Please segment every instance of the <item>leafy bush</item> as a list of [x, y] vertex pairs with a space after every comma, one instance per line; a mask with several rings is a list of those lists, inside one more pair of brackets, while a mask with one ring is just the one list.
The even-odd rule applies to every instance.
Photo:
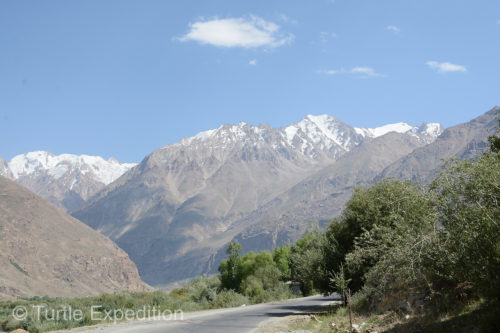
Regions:
[[249, 304], [251, 303], [249, 299], [243, 295], [232, 290], [223, 290], [219, 293], [218, 293], [213, 303], [213, 308], [233, 307], [240, 306], [244, 304]]
[[273, 290], [281, 286], [286, 286], [287, 290], [289, 288], [280, 280], [282, 275], [280, 270], [274, 266], [268, 264], [267, 266], [259, 267], [254, 274], [249, 276], [243, 281], [240, 289], [244, 295], [248, 296], [252, 301], [256, 303], [274, 300], [272, 295], [275, 295], [269, 290]]
[[217, 276], [210, 278], [198, 277], [191, 281], [188, 285], [184, 287], [188, 296], [193, 302], [198, 303], [205, 306], [209, 306], [215, 299], [217, 294], [218, 289], [220, 289], [221, 285], [220, 278]]

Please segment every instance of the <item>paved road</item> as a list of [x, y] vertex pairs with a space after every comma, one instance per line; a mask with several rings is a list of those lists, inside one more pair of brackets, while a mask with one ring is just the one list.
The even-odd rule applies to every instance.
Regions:
[[69, 332], [88, 333], [94, 332], [107, 333], [131, 333], [136, 332], [161, 333], [165, 332], [172, 333], [180, 332], [185, 333], [201, 333], [218, 332], [216, 333], [250, 332], [258, 327], [260, 323], [268, 319], [302, 313], [322, 309], [327, 304], [339, 298], [333, 297], [312, 296], [310, 297], [302, 298], [285, 301], [268, 303], [236, 308], [212, 310], [188, 313], [184, 313], [184, 320], [168, 321], [137, 321], [107, 326], [100, 326], [89, 328], [80, 328]]

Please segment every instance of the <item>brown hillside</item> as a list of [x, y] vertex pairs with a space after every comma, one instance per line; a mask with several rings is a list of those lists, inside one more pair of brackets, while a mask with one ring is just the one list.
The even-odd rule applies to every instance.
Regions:
[[129, 259], [128, 255], [107, 238], [79, 221], [54, 207], [49, 203], [18, 184], [0, 176], [0, 298], [6, 299], [18, 297], [45, 296], [84, 296], [123, 290], [144, 290], [148, 288], [140, 278], [135, 264]]

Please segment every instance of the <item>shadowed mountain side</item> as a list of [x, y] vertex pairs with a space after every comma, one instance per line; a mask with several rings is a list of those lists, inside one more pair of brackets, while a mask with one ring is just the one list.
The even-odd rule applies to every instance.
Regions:
[[443, 163], [443, 159], [448, 159], [454, 157], [462, 159], [471, 159], [485, 151], [488, 148], [487, 141], [488, 136], [494, 134], [498, 123], [496, 116], [500, 108], [496, 107], [486, 113], [468, 122], [452, 127], [446, 129], [433, 143], [418, 149], [387, 167], [376, 179], [380, 179], [389, 177], [399, 179], [410, 179], [417, 182], [428, 183], [437, 176]]
[[[319, 169], [319, 163], [304, 158], [291, 151], [276, 151], [271, 144], [262, 141], [257, 147], [252, 140], [248, 142], [238, 142], [232, 147], [215, 150], [208, 146], [190, 147], [175, 145], [155, 151], [140, 164], [92, 199], [80, 210], [72, 214], [117, 242], [137, 264], [143, 278], [150, 283], [161, 283], [187, 277], [180, 275], [183, 269], [176, 265], [177, 260], [185, 261], [185, 254], [203, 244], [216, 249], [222, 244], [212, 244], [211, 238], [225, 232], [238, 219], [256, 209], [308, 175]], [[193, 262], [193, 275], [203, 273], [201, 265], [205, 259], [198, 257], [197, 262]]]
[[[258, 251], [264, 249], [272, 249], [285, 243], [289, 240], [294, 241], [300, 237], [306, 230], [316, 225], [327, 224], [338, 215], [350, 196], [354, 186], [362, 186], [371, 183], [374, 177], [388, 165], [401, 157], [406, 155], [422, 145], [421, 141], [413, 137], [392, 132], [376, 139], [362, 144], [343, 156], [340, 160], [302, 181], [261, 208], [243, 219], [235, 223], [235, 228], [244, 225], [248, 227], [243, 232], [238, 234], [234, 239], [242, 244], [244, 251]], [[216, 262], [224, 256], [222, 251], [217, 256]]]
[[[144, 263], [151, 277], [157, 276], [161, 272], [172, 281], [183, 277], [216, 272], [220, 261], [226, 256], [225, 251], [228, 242], [234, 239], [242, 243], [245, 251], [268, 249], [297, 239], [317, 221], [330, 221], [349, 198], [351, 186], [369, 183], [385, 166], [423, 144], [417, 138], [397, 133], [390, 133], [371, 141], [367, 142], [347, 153], [337, 162], [321, 170], [312, 176], [300, 182], [247, 216], [232, 223], [229, 228], [206, 239], [200, 240], [184, 238], [180, 241], [189, 244], [188, 250], [163, 262], [147, 261], [148, 257], [140, 258], [139, 264]], [[153, 243], [164, 249], [168, 246], [163, 243], [164, 237], [159, 237]], [[172, 236], [171, 241], [174, 246], [176, 241]], [[122, 244], [126, 243], [127, 239], [121, 239]], [[197, 218], [203, 221], [203, 215]]]
[[[138, 165], [91, 199], [73, 215], [112, 239], [127, 252], [137, 265], [142, 278], [150, 284], [162, 284], [213, 271], [219, 265], [215, 254], [235, 236], [244, 232], [259, 220], [244, 223], [245, 217], [265, 207], [268, 203], [327, 166], [342, 160], [345, 155], [370, 142], [378, 142], [387, 131], [397, 131], [394, 145], [407, 144], [405, 140], [416, 146], [432, 141], [442, 130], [440, 124], [431, 124], [414, 127], [407, 124], [395, 124], [376, 129], [360, 129], [352, 127], [331, 116], [308, 116], [298, 123], [278, 130], [267, 125], [253, 126], [243, 123], [235, 125], [224, 125], [159, 149], [150, 154]], [[342, 177], [351, 177], [348, 164], [342, 164], [344, 169], [338, 169], [342, 174], [337, 181], [345, 183]], [[362, 159], [358, 162], [349, 159], [354, 168], [371, 168], [362, 165], [366, 161]], [[293, 199], [302, 195], [291, 192], [288, 205], [300, 207]], [[301, 211], [296, 221], [311, 220], [304, 217], [307, 211]], [[381, 168], [374, 162], [378, 172], [390, 163], [384, 163]], [[287, 222], [283, 220], [283, 229], [289, 228]], [[283, 241], [287, 239], [288, 232], [284, 232]], [[314, 196], [308, 199], [313, 205]], [[403, 155], [391, 153], [390, 157]], [[333, 215], [324, 214], [329, 220]]]
[[124, 290], [138, 291], [150, 288], [141, 281], [136, 267], [127, 254], [106, 237], [54, 207], [48, 202], [12, 181], [0, 176], [0, 265], [2, 269], [0, 273], [0, 298], [29, 297], [35, 296], [68, 297], [96, 295], [100, 293]]

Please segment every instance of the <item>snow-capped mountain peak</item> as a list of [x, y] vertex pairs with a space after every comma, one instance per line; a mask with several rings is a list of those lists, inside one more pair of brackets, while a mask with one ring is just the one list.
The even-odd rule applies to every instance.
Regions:
[[405, 123], [401, 122], [399, 123], [389, 124], [382, 126], [374, 128], [355, 128], [355, 131], [359, 134], [363, 136], [374, 138], [384, 135], [390, 132], [406, 133], [415, 127]]
[[114, 181], [137, 164], [133, 163], [121, 163], [113, 158], [107, 159], [97, 156], [65, 154], [57, 155], [44, 151], [34, 151], [13, 157], [10, 161], [0, 160], [0, 175], [7, 177], [25, 186], [48, 200], [58, 207], [69, 211], [75, 208], [107, 185]]
[[318, 143], [323, 140], [328, 139], [332, 141], [341, 146], [342, 146], [341, 141], [338, 136], [340, 122], [335, 118], [325, 114], [325, 115], [314, 116], [312, 115], [307, 115], [303, 120], [298, 123], [298, 127], [316, 143]]
[[418, 130], [419, 132], [420, 133], [425, 134], [432, 137], [436, 137], [440, 135], [443, 131], [444, 130], [441, 124], [437, 123], [427, 123], [429, 124], [424, 124], [420, 126]]
[[364, 137], [375, 138], [379, 137], [391, 132], [394, 132], [416, 136], [422, 140], [428, 143], [433, 141], [443, 132], [443, 128], [441, 124], [437, 123], [432, 123], [424, 124], [419, 127], [410, 125], [406, 123], [401, 122], [399, 123], [390, 124], [379, 127], [373, 128], [355, 128], [356, 132]]
[[[425, 142], [432, 142], [442, 131], [441, 125], [433, 123], [416, 127], [403, 122], [372, 128], [354, 128], [334, 117], [326, 114], [314, 115], [309, 114], [297, 123], [278, 129], [274, 129], [267, 126], [253, 126], [243, 122], [233, 125], [223, 125], [217, 128], [201, 132], [191, 137], [183, 139], [172, 146], [182, 146], [196, 149], [201, 146], [226, 150], [238, 143], [255, 145], [259, 142], [271, 142], [273, 149], [290, 149], [308, 158], [319, 159], [323, 152], [331, 158], [335, 158], [348, 151], [367, 139], [373, 139], [384, 135], [390, 132], [394, 132], [416, 136]], [[167, 150], [169, 145], [162, 148]], [[278, 133], [278, 137], [271, 134]], [[276, 138], [281, 138], [278, 142]]]
[[35, 151], [15, 156], [7, 164], [11, 178], [16, 179], [26, 176], [31, 176], [46, 172], [57, 180], [68, 173], [78, 169], [83, 175], [92, 172], [95, 179], [104, 184], [107, 185], [115, 180], [132, 167], [136, 165], [135, 163], [121, 163], [113, 158], [106, 160], [99, 156], [79, 155], [67, 154], [55, 155], [49, 152], [43, 151]]
[[336, 148], [335, 147], [343, 151], [348, 151], [354, 146], [360, 143], [358, 135], [354, 132], [350, 126], [335, 118], [329, 115], [324, 114], [319, 116], [308, 115], [298, 123], [288, 126], [283, 129], [286, 139], [291, 146], [296, 137], [299, 137], [303, 140], [310, 140], [322, 150], [329, 150]]

